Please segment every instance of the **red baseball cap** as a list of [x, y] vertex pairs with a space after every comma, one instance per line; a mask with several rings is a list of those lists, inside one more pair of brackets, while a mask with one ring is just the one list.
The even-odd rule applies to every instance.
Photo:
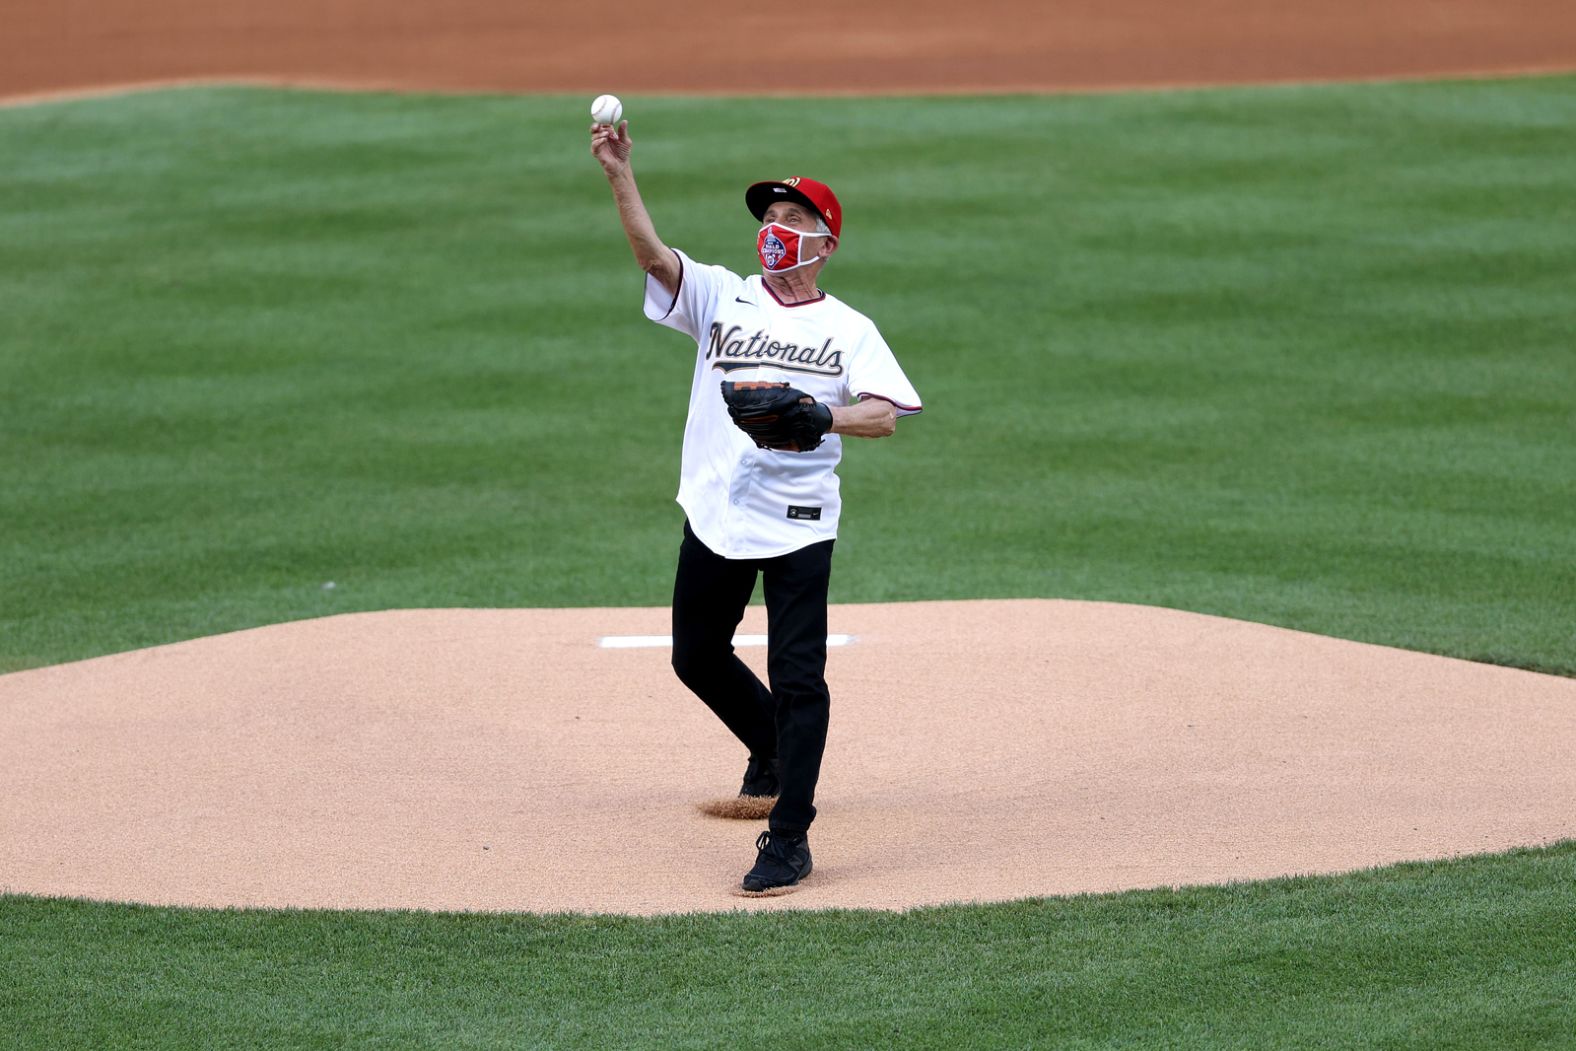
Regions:
[[804, 177], [794, 177], [778, 181], [767, 181], [753, 184], [746, 191], [746, 205], [757, 220], [762, 220], [768, 207], [775, 201], [792, 200], [809, 207], [816, 211], [826, 223], [832, 234], [840, 237], [842, 214], [838, 199], [829, 187], [823, 183]]

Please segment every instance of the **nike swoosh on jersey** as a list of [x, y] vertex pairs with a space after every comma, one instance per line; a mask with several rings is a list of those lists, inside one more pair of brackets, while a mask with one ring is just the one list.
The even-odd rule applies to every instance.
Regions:
[[736, 297], [736, 302], [741, 303], [747, 305], [753, 305], [753, 301], [740, 297]]

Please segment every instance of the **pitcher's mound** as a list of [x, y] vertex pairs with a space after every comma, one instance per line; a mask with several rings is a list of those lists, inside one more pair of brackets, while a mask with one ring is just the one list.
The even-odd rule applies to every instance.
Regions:
[[[833, 721], [812, 833], [816, 878], [787, 898], [736, 898], [760, 825], [703, 816], [697, 804], [736, 791], [747, 754], [674, 679], [661, 645], [604, 649], [600, 638], [666, 633], [666, 609], [393, 611], [286, 624], [0, 677], [0, 890], [165, 904], [621, 912], [908, 906], [1324, 872], [1550, 842], [1576, 835], [1576, 767], [1565, 752], [1576, 735], [1576, 681], [1162, 609], [1067, 600], [834, 606], [831, 630], [854, 638], [831, 652]], [[755, 608], [741, 631], [765, 630]], [[739, 650], [759, 667], [765, 650]]]

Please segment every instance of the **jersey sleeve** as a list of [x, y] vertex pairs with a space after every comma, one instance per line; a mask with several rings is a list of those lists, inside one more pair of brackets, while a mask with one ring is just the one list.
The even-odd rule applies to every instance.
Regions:
[[644, 313], [647, 318], [657, 323], [684, 333], [698, 341], [716, 312], [718, 302], [727, 290], [736, 286], [742, 289], [743, 281], [722, 266], [697, 264], [681, 251], [672, 249], [680, 264], [679, 288], [671, 297], [661, 283], [648, 273], [645, 284]]
[[919, 395], [906, 376], [891, 350], [875, 326], [871, 324], [852, 357], [847, 378], [847, 388], [851, 400], [856, 401], [870, 396], [892, 403], [899, 417], [919, 413], [923, 407]]

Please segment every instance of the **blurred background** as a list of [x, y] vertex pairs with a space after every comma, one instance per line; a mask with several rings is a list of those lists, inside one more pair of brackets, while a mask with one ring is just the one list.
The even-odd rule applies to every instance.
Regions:
[[591, 5], [501, 0], [274, 0], [6, 0], [0, 7], [0, 95], [87, 89], [99, 85], [198, 78], [285, 78], [318, 83], [509, 91], [691, 91], [745, 93], [1013, 91], [1566, 69], [1576, 62], [1576, 4], [1561, 0], [983, 0], [962, 4], [947, 0], [805, 0], [790, 8], [709, 0]]

